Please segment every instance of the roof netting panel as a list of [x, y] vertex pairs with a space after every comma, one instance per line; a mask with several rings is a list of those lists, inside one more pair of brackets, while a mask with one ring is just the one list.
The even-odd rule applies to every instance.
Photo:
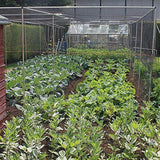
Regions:
[[[133, 23], [137, 21], [144, 16], [151, 12], [154, 8], [155, 7], [145, 7], [129, 6], [125, 7], [121, 6], [70, 6], [60, 7], [44, 6], [42, 7], [24, 7], [23, 12], [24, 10], [23, 15], [25, 23], [44, 24], [52, 24], [53, 17], [54, 15], [54, 23], [60, 25], [64, 25], [68, 24], [69, 25], [71, 21], [78, 21], [82, 23], [87, 23], [97, 21], [101, 22], [106, 21], [118, 21], [126, 23]], [[7, 17], [9, 20], [14, 21], [20, 22], [22, 18], [22, 11], [21, 7], [0, 7], [0, 15]]]

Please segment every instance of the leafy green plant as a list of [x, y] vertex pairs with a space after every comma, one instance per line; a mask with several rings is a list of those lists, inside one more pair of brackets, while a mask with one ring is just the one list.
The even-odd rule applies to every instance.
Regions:
[[[25, 66], [25, 87], [26, 95], [35, 98], [33, 97], [38, 97], [42, 100], [42, 97], [52, 95], [55, 97], [59, 97], [63, 95], [64, 95], [64, 93], [63, 88], [67, 86], [70, 79], [74, 79], [78, 77], [79, 77], [83, 76], [80, 74], [83, 69], [88, 67], [88, 61], [83, 58], [78, 56], [72, 57], [73, 56], [58, 55], [53, 57], [52, 55], [47, 55], [49, 56], [44, 56], [33, 58], [35, 59], [28, 60], [26, 61]], [[16, 103], [21, 101], [23, 97], [22, 90], [23, 83], [22, 82], [22, 64], [18, 62], [18, 67], [6, 75], [6, 81], [7, 97], [13, 105]], [[53, 63], [53, 58], [55, 62], [55, 64], [53, 64]]]
[[157, 107], [160, 103], [160, 91], [159, 93], [160, 87], [160, 78], [156, 78], [158, 79], [154, 79], [153, 82], [154, 87], [153, 88], [152, 97], [155, 104]]
[[[25, 75], [26, 89], [26, 95], [24, 100], [21, 96], [22, 86], [20, 77], [18, 78], [21, 73], [21, 63], [19, 67], [7, 75], [7, 91], [9, 96], [17, 101], [25, 102], [26, 106], [16, 105], [23, 113], [22, 117], [9, 122], [13, 126], [5, 129], [7, 131], [3, 139], [1, 136], [4, 152], [0, 155], [13, 159], [45, 159], [45, 157], [58, 160], [63, 159], [87, 159], [92, 160], [103, 159], [107, 159], [111, 160], [116, 159], [141, 159], [140, 155], [143, 154], [144, 158], [153, 159], [159, 158], [160, 144], [160, 140], [159, 136], [160, 116], [159, 107], [156, 108], [152, 103], [145, 103], [146, 107], [141, 109], [141, 113], [137, 112], [139, 105], [135, 98], [135, 90], [132, 84], [127, 81], [127, 74], [129, 70], [127, 66], [127, 61], [128, 55], [122, 54], [122, 50], [111, 52], [105, 50], [76, 50], [71, 48], [78, 53], [74, 57], [71, 55], [58, 55], [54, 57], [54, 67], [53, 65], [53, 56], [36, 57], [35, 59], [26, 62], [26, 71]], [[68, 85], [68, 81], [82, 76], [80, 71], [87, 67], [90, 69], [85, 73], [86, 79], [78, 84], [76, 89], [77, 93], [71, 94], [68, 99], [64, 99], [63, 92], [63, 88]], [[108, 155], [103, 155], [101, 146], [104, 136], [103, 128], [107, 121], [108, 127], [112, 129], [112, 134], [105, 133], [112, 139], [113, 144], [106, 144], [114, 151]], [[49, 155], [41, 150], [44, 148], [43, 140], [48, 140], [49, 150]], [[17, 126], [21, 126], [14, 130], [8, 135], [11, 129]], [[7, 149], [7, 143], [12, 147]], [[14, 76], [18, 77], [14, 82]], [[7, 136], [12, 138], [8, 141]], [[127, 49], [123, 51], [129, 53]], [[81, 55], [83, 51], [85, 51], [84, 55]], [[18, 148], [14, 147], [16, 145], [20, 146]], [[15, 145], [11, 146], [12, 142]]]

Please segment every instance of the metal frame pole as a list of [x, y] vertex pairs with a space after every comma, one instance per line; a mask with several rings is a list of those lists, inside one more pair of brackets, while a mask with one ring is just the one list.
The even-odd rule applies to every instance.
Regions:
[[128, 25], [130, 26], [129, 29], [129, 48], [131, 49], [132, 48], [133, 40], [133, 28], [132, 24]]
[[[142, 60], [142, 53], [143, 39], [143, 20], [141, 20], [141, 37], [140, 50], [140, 63]], [[139, 67], [139, 73], [138, 86], [138, 94], [140, 90], [140, 80], [141, 82], [140, 78], [141, 80], [141, 76], [140, 72], [141, 74], [140, 69], [140, 64]]]
[[62, 41], [63, 35], [63, 28], [61, 28], [60, 31], [61, 37], [60, 37]]
[[156, 5], [155, 4], [155, 1], [153, 0], [152, 1], [152, 6]]
[[[68, 7], [64, 6], [57, 6], [59, 7], [55, 6], [35, 6], [35, 7], [33, 6], [31, 7], [25, 7], [23, 8], [28, 9], [42, 13], [45, 13], [51, 15], [51, 13], [45, 11], [35, 10], [38, 9], [46, 9], [44, 8], [51, 9], [58, 9], [56, 8], [60, 9], [64, 9], [67, 8], [72, 9], [77, 8], [75, 9], [82, 8], [100, 8], [99, 6], [68, 6], [70, 7], [66, 6]], [[136, 8], [135, 9], [139, 8], [140, 9], [145, 9], [143, 8], [148, 9], [152, 9], [156, 7], [148, 6], [126, 6], [125, 8], [132, 8], [130, 9], [134, 8], [132, 9]], [[101, 6], [101, 8], [123, 8], [125, 7], [123, 6]], [[12, 8], [20, 8], [18, 7], [3, 7], [3, 9]]]
[[55, 44], [55, 36], [54, 23], [54, 14], [52, 17], [52, 48], [53, 46], [52, 50], [52, 54], [54, 54], [55, 50], [54, 48]]
[[[74, 8], [74, 18], [76, 18], [76, 8]], [[74, 0], [74, 6], [77, 6], [77, 2], [78, 1]]]
[[153, 30], [153, 34], [152, 47], [152, 55], [154, 55], [155, 45], [156, 31], [156, 9], [155, 7], [154, 14], [154, 21]]
[[50, 38], [50, 26], [48, 25], [47, 29], [48, 35], [47, 36], [48, 46], [48, 50], [49, 52], [49, 48]]
[[127, 14], [127, 7], [126, 9], [127, 4], [127, 0], [125, 0], [125, 18]]
[[141, 20], [141, 38], [140, 51], [140, 61], [141, 59], [142, 53], [143, 41], [143, 20]]
[[[153, 35], [152, 48], [152, 55], [155, 56], [154, 50], [155, 52], [155, 47], [156, 33], [156, 9], [155, 7], [154, 14], [154, 22]], [[149, 95], [148, 100], [150, 100], [151, 92], [152, 78], [152, 67], [150, 67], [150, 75], [149, 88]], [[153, 2], [153, 1], [152, 0], [152, 2]]]
[[24, 36], [25, 42], [24, 40], [25, 48], [25, 52], [26, 50], [25, 55], [25, 59], [26, 61], [28, 56], [27, 53], [28, 53], [27, 50], [27, 35], [26, 37], [27, 33], [26, 35], [27, 31], [27, 26], [23, 27], [25, 28], [25, 38]]
[[135, 45], [135, 52], [136, 54], [137, 42], [138, 30], [138, 21], [136, 24], [136, 32]]
[[[99, 12], [100, 16], [99, 14], [100, 17], [100, 21], [102, 17], [102, 8], [100, 8], [100, 14]], [[102, 0], [100, 0], [100, 6], [102, 6]]]
[[[132, 47], [133, 41], [132, 43], [133, 39], [133, 28], [131, 23], [130, 28], [129, 34], [130, 32], [129, 40], [129, 48], [132, 49], [133, 45]], [[132, 70], [132, 51], [130, 54], [130, 67]]]
[[[23, 65], [22, 63], [23, 66], [22, 71], [23, 85], [23, 97], [25, 100], [25, 73], [24, 64], [25, 66], [24, 62], [25, 64], [24, 57], [24, 10], [22, 6], [22, 61]], [[25, 103], [22, 104], [25, 106]]]
[[[72, 47], [71, 46], [71, 29], [69, 33], [69, 37], [68, 48]], [[70, 21], [70, 27], [72, 25]], [[70, 55], [70, 52], [69, 53]]]
[[41, 45], [41, 38], [42, 40], [41, 33], [41, 25], [39, 23], [39, 39], [40, 49], [39, 47], [41, 53], [42, 48]]

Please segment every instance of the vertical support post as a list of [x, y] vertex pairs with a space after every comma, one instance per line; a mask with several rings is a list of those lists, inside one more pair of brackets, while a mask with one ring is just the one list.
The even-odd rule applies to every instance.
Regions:
[[150, 76], [149, 85], [149, 90], [148, 101], [150, 101], [151, 94], [151, 90], [152, 86], [151, 87], [152, 83], [152, 67], [149, 68], [150, 72]]
[[128, 44], [130, 49], [132, 49], [133, 39], [133, 30], [132, 32], [133, 29], [132, 24], [129, 24], [130, 28], [129, 26], [129, 44]]
[[152, 6], [156, 5], [155, 4], [155, 1], [153, 0], [152, 1]]
[[154, 20], [153, 29], [153, 33], [152, 46], [152, 55], [154, 55], [155, 48], [155, 44], [156, 30], [156, 7], [154, 10]]
[[[125, 17], [126, 17], [127, 13], [127, 8], [125, 8]], [[127, 0], [125, 0], [125, 7], [127, 6]]]
[[48, 34], [47, 37], [47, 41], [48, 45], [47, 43], [48, 47], [47, 45], [48, 48], [48, 52], [49, 51], [50, 43], [50, 29], [49, 24], [47, 30]]
[[61, 40], [63, 37], [63, 28], [61, 28]]
[[[133, 39], [133, 29], [132, 24], [130, 24], [130, 28], [129, 33], [130, 33], [129, 40], [129, 48], [132, 49], [132, 47], [133, 41], [132, 43]], [[132, 70], [132, 51], [130, 54], [130, 67]]]
[[52, 44], [53, 50], [52, 48], [52, 53], [54, 56], [55, 48], [54, 50], [55, 44], [55, 35], [54, 22], [54, 14], [52, 17]]
[[142, 57], [141, 56], [142, 56], [142, 52], [143, 42], [143, 20], [141, 20], [141, 38], [140, 49], [140, 61]]
[[[69, 30], [69, 35], [68, 48], [72, 47], [71, 46], [71, 30]], [[70, 21], [70, 27], [72, 25]], [[69, 53], [70, 55], [70, 50]]]
[[135, 44], [135, 52], [136, 54], [137, 42], [138, 30], [138, 21], [136, 24], [136, 31]]
[[40, 53], [42, 49], [41, 42], [42, 37], [41, 36], [41, 25], [39, 23], [39, 43], [40, 47], [39, 45]]
[[[155, 55], [155, 47], [156, 33], [156, 7], [154, 10], [154, 19], [153, 30], [153, 34], [152, 47], [152, 54], [153, 58], [152, 56], [153, 59]], [[152, 85], [151, 87], [152, 83], [152, 67], [150, 67], [150, 74], [149, 87], [149, 95], [148, 100], [150, 100], [151, 92]], [[151, 1], [154, 3], [153, 1], [155, 0]]]
[[83, 38], [83, 46], [85, 43], [86, 35], [84, 33], [84, 22], [83, 25], [83, 36], [82, 34]]
[[[25, 41], [24, 40], [25, 48], [25, 60], [27, 60], [27, 59], [28, 55], [27, 57], [28, 52], [27, 45], [27, 36], [26, 35], [28, 34], [25, 34], [25, 39], [24, 37]], [[23, 27], [25, 28], [25, 33], [27, 33], [27, 27]]]
[[[74, 8], [74, 18], [76, 18], [76, 8]], [[74, 0], [74, 6], [77, 6], [77, 2], [78, 1]]]
[[100, 0], [100, 11], [99, 16], [101, 21], [102, 15], [102, 7], [101, 9], [102, 4], [102, 0]]
[[61, 41], [63, 37], [63, 28], [60, 29]]
[[[24, 10], [22, 6], [22, 23], [21, 21], [22, 25], [22, 59], [23, 67], [22, 71], [23, 83], [23, 96], [24, 100], [25, 100], [25, 74], [24, 63], [25, 63], [24, 58]], [[23, 104], [25, 107], [25, 101], [24, 102]]]
[[58, 25], [57, 30], [57, 41], [59, 41], [60, 37], [60, 30]]
[[[143, 18], [141, 21], [141, 36], [140, 49], [140, 62], [141, 64], [142, 58], [142, 53], [143, 39]], [[138, 94], [140, 90], [140, 88], [141, 74], [140, 70], [140, 63], [139, 65], [139, 73], [138, 86]]]
[[56, 51], [56, 55], [58, 51], [59, 39], [59, 27], [58, 25], [56, 31], [57, 32], [56, 36], [57, 34], [57, 38]]

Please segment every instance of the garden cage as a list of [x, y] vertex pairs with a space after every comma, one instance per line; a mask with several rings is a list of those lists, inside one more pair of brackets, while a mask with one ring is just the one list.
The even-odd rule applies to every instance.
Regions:
[[[143, 6], [67, 6], [55, 7], [51, 6], [45, 6], [41, 7], [6, 7], [0, 8], [0, 15], [7, 17], [12, 22], [18, 24], [21, 29], [16, 32], [16, 36], [9, 37], [11, 34], [11, 26], [7, 26], [4, 33], [5, 39], [5, 45], [6, 65], [7, 63], [7, 57], [18, 59], [23, 59], [23, 61], [34, 54], [46, 52], [47, 51], [53, 53], [61, 52], [71, 47], [86, 48], [93, 48], [113, 50], [125, 48], [132, 50], [131, 58], [130, 62], [138, 62], [133, 66], [133, 71], [136, 71], [136, 76], [138, 76], [137, 84], [140, 92], [143, 84], [146, 92], [141, 94], [147, 94], [147, 97], [150, 97], [152, 69], [152, 62], [156, 53], [155, 46], [155, 39], [156, 11], [155, 7]], [[146, 70], [141, 70], [144, 64]], [[146, 83], [142, 83], [144, 79]], [[13, 24], [12, 29], [15, 29]]]

